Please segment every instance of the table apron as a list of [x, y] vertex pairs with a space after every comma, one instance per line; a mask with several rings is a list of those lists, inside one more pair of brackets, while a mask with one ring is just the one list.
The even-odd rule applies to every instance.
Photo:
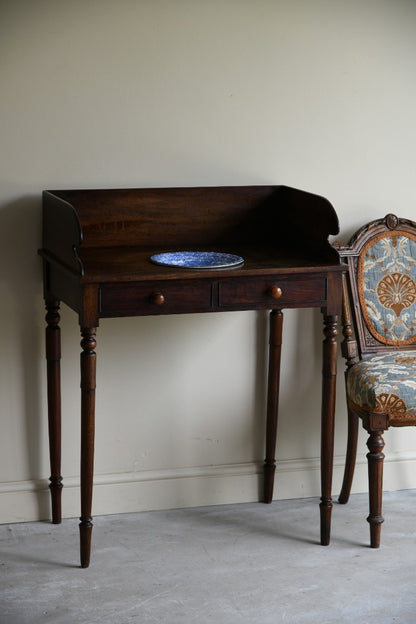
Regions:
[[209, 279], [192, 279], [168, 281], [114, 283], [101, 284], [99, 290], [99, 317], [135, 316], [209, 312], [233, 310], [259, 310], [307, 307], [323, 307], [327, 300], [327, 275], [305, 275], [299, 276], [267, 276], [239, 278]]

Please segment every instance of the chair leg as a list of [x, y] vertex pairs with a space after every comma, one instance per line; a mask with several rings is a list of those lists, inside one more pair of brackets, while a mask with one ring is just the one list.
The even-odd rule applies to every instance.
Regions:
[[342, 488], [338, 499], [340, 504], [345, 504], [348, 502], [351, 490], [355, 467], [357, 450], [358, 431], [359, 419], [357, 415], [348, 407], [348, 436], [346, 458]]
[[370, 530], [371, 548], [377, 548], [380, 546], [380, 541], [381, 525], [383, 521], [382, 512], [383, 465], [384, 453], [383, 454], [384, 442], [382, 435], [383, 431], [370, 432], [370, 435], [367, 444], [369, 451], [367, 455], [368, 463], [369, 485], [369, 515], [367, 520], [370, 524]]

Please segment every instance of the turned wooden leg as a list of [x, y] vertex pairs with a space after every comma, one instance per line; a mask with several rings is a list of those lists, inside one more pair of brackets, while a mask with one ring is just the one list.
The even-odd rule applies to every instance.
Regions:
[[339, 504], [345, 504], [348, 502], [351, 490], [356, 460], [357, 449], [359, 418], [348, 406], [348, 435], [346, 459], [343, 482], [339, 498]]
[[50, 485], [52, 512], [52, 523], [57, 524], [61, 523], [62, 518], [61, 505], [62, 482], [61, 469], [61, 391], [60, 366], [61, 352], [59, 301], [52, 298], [46, 298], [45, 302], [47, 311], [46, 318], [47, 325], [46, 332], [47, 387], [49, 443], [50, 463], [51, 474], [50, 479]]
[[267, 417], [266, 434], [266, 456], [264, 464], [264, 502], [271, 503], [273, 496], [274, 479], [276, 463], [275, 458], [277, 430], [279, 392], [281, 351], [282, 339], [283, 314], [281, 310], [273, 310], [270, 314], [269, 360], [268, 383]]
[[334, 419], [335, 413], [337, 350], [337, 316], [330, 316], [324, 315], [323, 367], [322, 398], [321, 448], [321, 501], [320, 506], [321, 528], [321, 545], [328, 545], [330, 541], [330, 534], [332, 503], [331, 491], [332, 487], [333, 457], [334, 431]]
[[89, 566], [90, 558], [92, 529], [93, 525], [91, 515], [92, 505], [94, 454], [95, 395], [96, 379], [96, 355], [95, 351], [96, 343], [95, 336], [96, 328], [81, 328], [82, 339], [81, 344], [82, 349], [81, 358], [81, 514], [79, 527], [80, 531], [80, 549], [81, 567], [85, 568]]
[[370, 532], [371, 548], [378, 548], [380, 545], [380, 541], [381, 525], [384, 520], [382, 516], [382, 499], [383, 477], [383, 469], [384, 453], [382, 452], [384, 448], [384, 441], [382, 435], [383, 431], [371, 432], [367, 443], [369, 451], [367, 455], [368, 463], [369, 485], [369, 515], [367, 520], [370, 524]]

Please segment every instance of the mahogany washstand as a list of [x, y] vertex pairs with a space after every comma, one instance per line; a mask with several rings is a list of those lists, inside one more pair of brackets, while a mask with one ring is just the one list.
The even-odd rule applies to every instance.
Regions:
[[[329, 545], [330, 533], [337, 342], [337, 316], [341, 311], [342, 266], [337, 252], [328, 242], [328, 235], [338, 233], [338, 220], [332, 205], [320, 196], [283, 186], [222, 187], [43, 191], [43, 236], [44, 294], [47, 312], [46, 344], [52, 511], [53, 523], [61, 523], [61, 417], [59, 308], [61, 300], [78, 314], [81, 333], [81, 513], [80, 533], [81, 567], [89, 567], [91, 546], [96, 366], [96, 332], [100, 318], [248, 310], [271, 310], [266, 439], [266, 457], [264, 467], [264, 502], [271, 502], [273, 493], [283, 313], [284, 308], [321, 308], [324, 322], [321, 428], [321, 544]], [[225, 252], [242, 256], [245, 264], [234, 268], [216, 269], [188, 269], [159, 266], [150, 262], [150, 255], [170, 250], [204, 250]]]

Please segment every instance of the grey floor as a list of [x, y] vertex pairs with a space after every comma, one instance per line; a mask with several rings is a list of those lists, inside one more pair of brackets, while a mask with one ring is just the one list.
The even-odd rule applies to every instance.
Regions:
[[0, 624], [131, 624], [135, 623], [298, 624], [391, 624], [416, 624], [416, 522], [416, 490], [384, 494], [384, 518], [381, 549], [373, 550], [368, 547], [367, 495], [354, 495], [347, 507], [334, 504], [332, 539], [329, 548], [318, 545], [319, 519], [317, 499], [278, 501], [270, 506], [256, 503], [98, 517], [94, 520], [92, 564], [88, 570], [78, 568], [78, 522], [74, 519], [55, 526], [45, 522], [0, 526]]

